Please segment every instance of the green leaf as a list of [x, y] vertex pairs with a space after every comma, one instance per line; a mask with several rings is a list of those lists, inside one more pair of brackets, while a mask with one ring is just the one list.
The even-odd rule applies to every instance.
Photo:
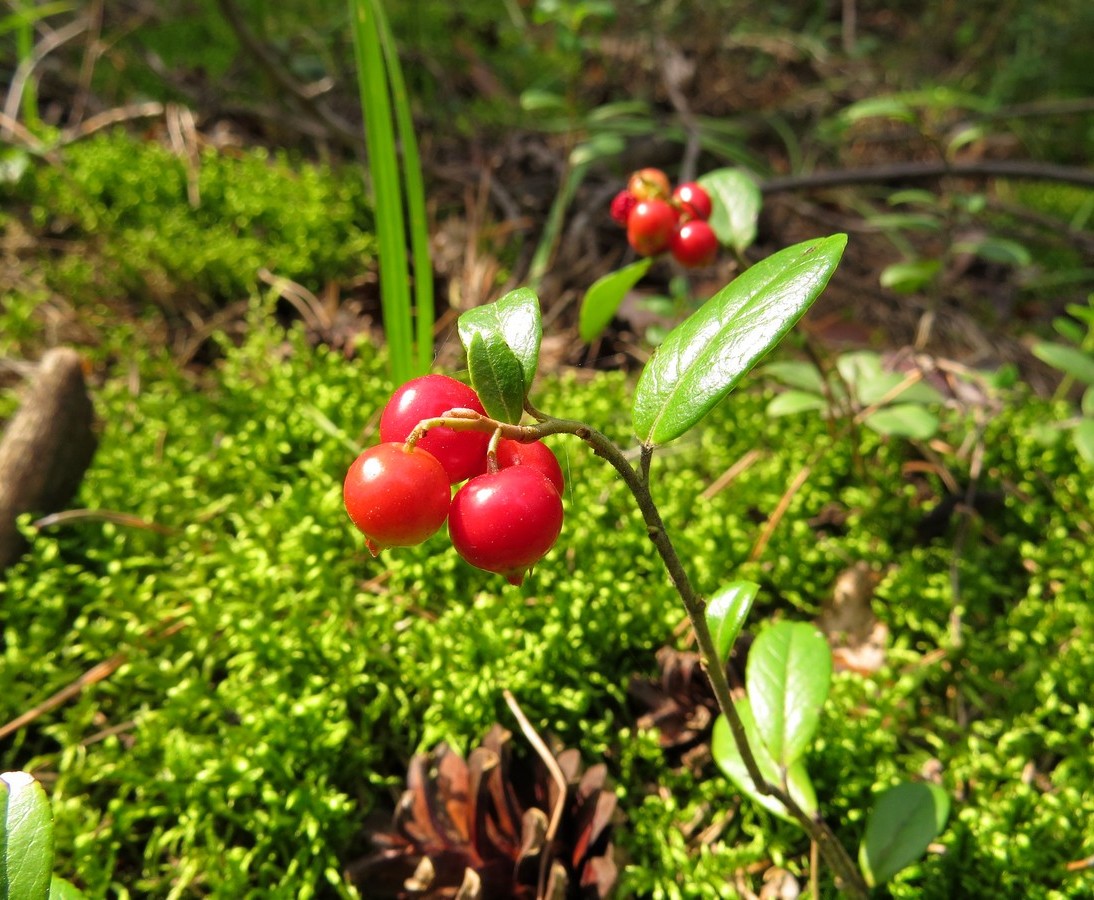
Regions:
[[518, 423], [522, 417], [525, 392], [522, 369], [519, 361], [500, 334], [479, 332], [473, 335], [468, 352], [468, 364], [471, 381], [488, 415], [495, 419], [512, 424]]
[[898, 394], [892, 396], [888, 402], [897, 401], [923, 403], [940, 403], [943, 399], [936, 389], [920, 380], [909, 382], [906, 373], [884, 370], [879, 354], [872, 351], [856, 351], [843, 354], [838, 358], [836, 364], [841, 376], [853, 390], [857, 401], [863, 406], [871, 406], [880, 402], [900, 385], [907, 383]]
[[867, 427], [881, 435], [908, 438], [916, 440], [927, 440], [936, 434], [940, 425], [938, 417], [918, 403], [897, 403], [883, 408], [865, 418], [864, 423]]
[[54, 852], [52, 814], [48, 800], [42, 787], [32, 776], [24, 772], [8, 772], [0, 776], [0, 807], [3, 811], [3, 818], [0, 824], [0, 898], [15, 900], [44, 900], [48, 896]]
[[[748, 698], [740, 698], [733, 703], [744, 725], [747, 738], [762, 775], [768, 782], [784, 788], [795, 802], [809, 815], [815, 815], [817, 811], [816, 793], [803, 763], [798, 761], [782, 773], [760, 739]], [[759, 791], [750, 776], [738, 749], [727, 719], [721, 714], [715, 721], [711, 741], [712, 754], [721, 771], [747, 796], [776, 816], [794, 824], [799, 824], [778, 800]]]
[[1085, 418], [1072, 431], [1072, 440], [1077, 451], [1081, 457], [1089, 463], [1094, 464], [1094, 419]]
[[1085, 389], [1080, 401], [1080, 410], [1085, 417], [1094, 418], [1094, 385]]
[[859, 849], [859, 864], [867, 883], [872, 887], [885, 883], [903, 868], [920, 858], [930, 843], [944, 828], [949, 812], [949, 798], [939, 786], [922, 783], [901, 783], [888, 789], [878, 797], [868, 818], [865, 833]]
[[787, 768], [802, 757], [816, 731], [822, 707], [829, 691], [832, 671], [831, 651], [823, 635], [812, 625], [805, 623], [779, 622], [762, 631], [756, 638], [749, 652], [746, 673], [747, 692], [753, 708], [761, 738], [776, 762]]
[[54, 875], [51, 881], [48, 896], [48, 900], [85, 900], [86, 895], [78, 888], [70, 882], [59, 876]]
[[713, 208], [709, 223], [720, 243], [733, 247], [739, 255], [752, 244], [756, 238], [758, 218], [762, 204], [762, 195], [756, 182], [744, 169], [724, 168], [711, 171], [702, 176], [697, 182], [711, 195]]
[[986, 261], [1012, 266], [1029, 266], [1032, 262], [1032, 256], [1029, 250], [1023, 245], [1013, 240], [991, 236], [983, 238], [956, 242], [951, 250], [956, 253], [971, 253]]
[[1053, 342], [1042, 342], [1034, 345], [1031, 350], [1035, 356], [1044, 362], [1085, 384], [1094, 385], [1094, 355], [1073, 347]]
[[825, 410], [828, 404], [823, 396], [799, 390], [787, 390], [778, 395], [767, 405], [766, 414], [772, 418], [804, 412]]
[[496, 344], [495, 337], [500, 337], [516, 357], [522, 370], [525, 391], [530, 388], [537, 370], [542, 330], [542, 323], [539, 302], [535, 292], [529, 288], [519, 288], [508, 293], [493, 303], [471, 309], [462, 314], [458, 321], [458, 333], [465, 349], [470, 353], [470, 346], [476, 334], [482, 334], [487, 340], [488, 345]]
[[916, 117], [913, 107], [907, 100], [900, 96], [880, 96], [859, 101], [850, 105], [840, 113], [840, 117], [848, 123], [856, 122], [863, 119], [880, 117], [894, 119], [905, 122], [914, 122]]
[[882, 271], [879, 278], [880, 286], [901, 293], [911, 294], [924, 289], [932, 283], [941, 269], [941, 262], [937, 260], [918, 260], [891, 264]]
[[818, 368], [812, 363], [798, 360], [787, 360], [769, 363], [759, 370], [758, 374], [771, 377], [790, 387], [799, 389], [816, 394], [823, 394], [825, 389], [823, 377]]
[[671, 331], [642, 371], [635, 393], [632, 417], [637, 435], [648, 447], [674, 440], [700, 421], [740, 380], [759, 359], [779, 341], [823, 291], [846, 246], [846, 235], [840, 234], [791, 246], [754, 265], [705, 303], [699, 310]]
[[758, 584], [747, 581], [739, 581], [728, 584], [724, 587], [707, 602], [706, 618], [717, 648], [720, 660], [724, 663], [728, 660], [734, 644], [759, 588]]
[[596, 338], [609, 323], [627, 293], [647, 272], [653, 261], [653, 257], [646, 257], [600, 278], [592, 284], [583, 297], [579, 318], [579, 333], [582, 340], [588, 342]]

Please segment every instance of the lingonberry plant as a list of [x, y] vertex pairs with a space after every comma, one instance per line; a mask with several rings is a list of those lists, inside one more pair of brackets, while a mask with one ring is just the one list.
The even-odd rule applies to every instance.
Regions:
[[[541, 324], [538, 299], [529, 288], [514, 291], [492, 304], [465, 312], [457, 322], [478, 407], [465, 395], [448, 411], [409, 404], [428, 413], [408, 430], [401, 453], [412, 458], [431, 434], [447, 428], [454, 438], [486, 435], [485, 470], [458, 490], [448, 513], [451, 541], [464, 560], [519, 585], [559, 538], [564, 520], [560, 484], [546, 471], [543, 438], [565, 434], [577, 437], [614, 468], [640, 509], [651, 541], [685, 607], [721, 714], [711, 742], [715, 760], [740, 790], [774, 814], [800, 826], [831, 867], [840, 889], [857, 898], [920, 856], [943, 825], [949, 805], [938, 787], [905, 783], [882, 793], [868, 817], [857, 866], [823, 818], [804, 762], [829, 688], [833, 660], [826, 641], [811, 624], [780, 622], [761, 631], [750, 649], [744, 695], [732, 696], [725, 671], [729, 656], [759, 586], [732, 580], [705, 598], [695, 588], [663, 521], [653, 494], [652, 463], [657, 450], [697, 426], [794, 324], [823, 290], [842, 256], [847, 236], [839, 234], [791, 246], [749, 268], [667, 335], [642, 372], [635, 389], [631, 420], [640, 446], [637, 463], [593, 425], [540, 412], [528, 398], [538, 364]], [[668, 190], [648, 173], [638, 180], [640, 189]], [[428, 505], [439, 504], [436, 474], [430, 480]], [[633, 210], [666, 201], [639, 199]], [[417, 515], [416, 502], [406, 503], [406, 515]], [[526, 457], [501, 446], [529, 448]]]

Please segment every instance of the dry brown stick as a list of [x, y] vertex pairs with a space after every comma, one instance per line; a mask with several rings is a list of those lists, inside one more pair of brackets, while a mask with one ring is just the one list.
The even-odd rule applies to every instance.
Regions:
[[83, 691], [84, 688], [102, 681], [111, 675], [128, 660], [128, 653], [120, 652], [109, 659], [94, 666], [79, 677], [41, 703], [0, 727], [0, 740], [24, 727], [42, 715], [60, 706]]
[[811, 473], [812, 465], [807, 464], [799, 471], [786, 491], [779, 501], [760, 536], [755, 543], [749, 555], [749, 561], [755, 561], [762, 555], [774, 531], [785, 514], [793, 498], [805, 483]]
[[[105, 661], [97, 664], [67, 685], [36, 706], [0, 727], [0, 740], [24, 727], [39, 717], [55, 709], [80, 693], [85, 688], [103, 681], [128, 661], [131, 651], [121, 651]], [[145, 638], [163, 639], [180, 631], [187, 623], [183, 620], [172, 618], [161, 623], [166, 627], [155, 633], [151, 628], [143, 634]]]
[[505, 689], [503, 696], [517, 720], [525, 736], [538, 754], [554, 780], [560, 792], [558, 801], [552, 811], [545, 839], [544, 848], [540, 866], [537, 890], [537, 900], [544, 898], [547, 879], [547, 873], [551, 863], [551, 847], [558, 830], [564, 811], [567, 792], [566, 778], [553, 754], [525, 715], [511, 692]]

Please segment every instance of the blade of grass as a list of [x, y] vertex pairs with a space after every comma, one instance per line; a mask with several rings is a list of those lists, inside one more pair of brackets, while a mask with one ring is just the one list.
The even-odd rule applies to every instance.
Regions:
[[391, 99], [381, 43], [378, 4], [372, 0], [349, 0], [355, 57], [377, 224], [381, 302], [393, 380], [399, 385], [413, 377], [414, 369], [410, 294], [407, 282], [408, 273], [405, 224], [402, 203], [402, 192], [396, 150]]
[[429, 250], [429, 238], [421, 164], [408, 96], [395, 41], [379, 0], [372, 0], [383, 46], [402, 153], [403, 182], [408, 219], [414, 278], [414, 308], [416, 328], [417, 357], [415, 374], [424, 374], [430, 370], [433, 359], [434, 296], [432, 263]]

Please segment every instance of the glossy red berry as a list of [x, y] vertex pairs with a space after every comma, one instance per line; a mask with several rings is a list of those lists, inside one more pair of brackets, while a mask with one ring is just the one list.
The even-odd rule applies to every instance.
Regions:
[[667, 175], [660, 169], [649, 167], [634, 171], [629, 178], [627, 190], [637, 201], [650, 200], [669, 200], [671, 192], [671, 186]]
[[344, 482], [343, 494], [346, 510], [354, 524], [365, 536], [368, 548], [375, 555], [383, 548], [415, 545], [427, 539], [439, 529], [447, 517], [451, 500], [451, 490], [447, 473], [435, 456], [417, 446], [409, 450], [400, 442], [379, 444], [364, 451], [350, 466]]
[[664, 200], [645, 200], [637, 203], [630, 213], [627, 226], [627, 236], [629, 244], [639, 255], [650, 256], [657, 255], [668, 248], [669, 242], [678, 221], [678, 211]]
[[[380, 439], [384, 442], [403, 442], [422, 420], [439, 416], [452, 409], [467, 408], [485, 415], [485, 410], [472, 388], [447, 376], [432, 374], [410, 380], [396, 390], [382, 412], [380, 423]], [[416, 446], [434, 455], [447, 472], [451, 484], [462, 481], [479, 471], [489, 440], [489, 434], [475, 431], [458, 431], [445, 427], [432, 428], [417, 442]]]
[[[503, 438], [498, 445], [496, 457], [499, 469], [520, 465], [529, 466], [539, 471], [549, 479], [561, 496], [564, 491], [565, 483], [562, 469], [557, 458], [551, 449], [542, 440], [526, 443]], [[478, 474], [486, 473], [487, 468], [485, 458]]]
[[559, 493], [549, 478], [531, 466], [517, 465], [473, 478], [460, 488], [452, 502], [449, 518], [449, 535], [458, 553], [474, 567], [504, 575], [511, 584], [520, 585], [530, 568], [550, 550], [560, 534], [563, 520], [563, 507]]
[[685, 267], [699, 267], [709, 265], [715, 258], [718, 248], [718, 240], [708, 223], [701, 220], [694, 220], [681, 225], [672, 234], [669, 247], [674, 258]]
[[708, 220], [712, 212], [712, 201], [708, 193], [702, 186], [695, 182], [686, 182], [679, 185], [673, 193], [673, 202], [680, 209], [682, 218], [689, 219]]
[[626, 227], [628, 220], [631, 211], [638, 201], [628, 190], [625, 189], [618, 192], [613, 199], [610, 206], [610, 216], [619, 226]]

